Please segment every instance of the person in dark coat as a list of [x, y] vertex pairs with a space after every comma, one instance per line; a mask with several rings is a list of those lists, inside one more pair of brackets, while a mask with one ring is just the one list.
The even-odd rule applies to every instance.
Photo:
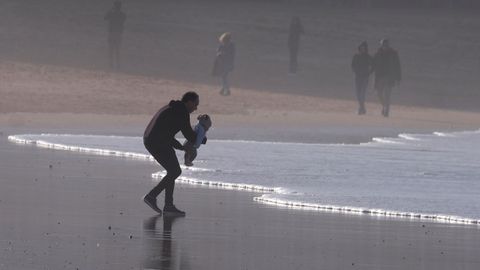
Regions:
[[389, 42], [386, 38], [381, 41], [381, 46], [378, 50], [374, 57], [373, 68], [375, 75], [375, 88], [377, 91], [380, 101], [382, 105], [382, 114], [385, 118], [389, 116], [390, 108], [390, 103], [391, 93], [392, 89], [395, 85], [400, 83], [402, 77], [401, 68], [399, 57], [397, 51], [390, 47]]
[[220, 45], [218, 47], [213, 69], [212, 74], [215, 76], [220, 76], [222, 79], [222, 86], [220, 94], [225, 96], [230, 95], [230, 86], [228, 78], [229, 73], [233, 71], [234, 67], [235, 51], [235, 46], [231, 39], [231, 33], [227, 32], [222, 34], [219, 38]]
[[369, 77], [372, 71], [373, 67], [373, 59], [370, 55], [368, 51], [368, 44], [364, 41], [359, 45], [358, 49], [358, 53], [354, 55], [352, 60], [351, 67], [355, 75], [355, 79], [356, 97], [359, 105], [358, 114], [362, 115], [366, 113], [365, 102], [365, 96], [369, 81]]
[[[199, 102], [199, 97], [197, 93], [193, 92], [188, 92], [183, 95], [182, 100], [171, 100], [168, 105], [161, 108], [153, 117], [145, 130], [143, 139], [145, 147], [160, 165], [165, 168], [166, 174], [157, 186], [152, 189], [143, 199], [145, 203], [158, 213], [163, 213], [158, 207], [156, 201], [157, 196], [165, 189], [165, 205], [163, 210], [165, 214], [185, 216], [185, 212], [177, 209], [173, 203], [173, 195], [175, 183], [175, 179], [181, 175], [181, 169], [176, 155], [174, 149], [181, 150], [185, 150], [179, 141], [175, 139], [175, 136], [180, 130], [188, 141], [195, 142], [197, 135], [190, 125], [190, 114], [197, 109]], [[205, 137], [203, 143], [207, 142]]]
[[124, 26], [126, 19], [126, 14], [122, 10], [122, 5], [121, 1], [115, 1], [112, 9], [107, 12], [104, 18], [108, 23], [108, 36], [109, 58], [110, 68], [117, 70], [120, 65], [120, 50], [124, 28]]
[[304, 33], [304, 29], [299, 17], [296, 16], [292, 18], [289, 29], [288, 43], [289, 55], [289, 73], [292, 74], [296, 74], [298, 65], [298, 60], [297, 62], [299, 48], [300, 46], [300, 36]]

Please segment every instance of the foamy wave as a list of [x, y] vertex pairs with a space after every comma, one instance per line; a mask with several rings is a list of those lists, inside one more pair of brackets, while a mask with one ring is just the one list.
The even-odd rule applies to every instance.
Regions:
[[480, 220], [466, 218], [455, 216], [441, 215], [405, 212], [400, 212], [381, 209], [373, 209], [353, 207], [347, 206], [327, 205], [308, 203], [297, 201], [284, 200], [273, 198], [268, 198], [266, 194], [255, 198], [254, 201], [270, 205], [301, 210], [308, 210], [328, 212], [345, 214], [364, 215], [383, 217], [402, 218], [416, 220], [428, 220], [436, 222], [461, 224], [480, 225]]
[[420, 141], [421, 139], [415, 136], [416, 135], [408, 134], [399, 134], [398, 137], [406, 140], [413, 141]]
[[199, 172], [218, 172], [219, 170], [212, 169], [206, 168], [197, 167], [189, 166], [185, 166], [181, 165], [181, 168], [188, 171]]
[[458, 135], [473, 134], [478, 134], [480, 133], [480, 129], [476, 130], [470, 131], [465, 131], [447, 132], [433, 132], [433, 135], [441, 137], [457, 137]]
[[454, 137], [456, 136], [452, 133], [438, 132], [433, 132], [433, 135], [441, 137]]
[[154, 161], [153, 157], [149, 155], [139, 153], [119, 151], [115, 150], [104, 149], [84, 147], [74, 146], [56, 143], [51, 143], [46, 141], [40, 140], [33, 140], [27, 139], [17, 135], [8, 136], [8, 140], [20, 144], [27, 144], [34, 145], [43, 148], [68, 151], [85, 153], [97, 155], [108, 156], [123, 157], [137, 159], [145, 160], [149, 160]]
[[[238, 183], [232, 183], [226, 182], [205, 180], [189, 177], [180, 176], [176, 181], [176, 182], [193, 185], [198, 185], [208, 187], [221, 189], [238, 190], [249, 191], [253, 192], [270, 193], [283, 193], [284, 191], [283, 189], [258, 185]], [[162, 172], [152, 173], [152, 178], [158, 180], [164, 177], [165, 173]]]
[[[257, 140], [259, 141], [251, 140], [238, 140], [220, 139], [211, 139], [213, 140], [208, 140], [213, 142], [230, 143], [236, 143], [253, 144], [257, 144], [276, 145], [322, 145], [320, 144], [312, 143], [296, 142], [268, 141], [263, 141]], [[333, 145], [338, 145], [336, 144], [330, 144]], [[340, 145], [344, 145], [342, 144], [337, 144]]]
[[372, 138], [372, 141], [377, 143], [386, 144], [404, 144], [403, 142], [399, 141], [394, 138], [379, 138], [376, 137]]
[[[143, 160], [156, 161], [151, 155], [138, 153], [96, 148], [82, 147], [49, 142], [41, 140], [32, 140], [24, 138], [23, 136], [29, 136], [27, 135], [13, 135], [8, 137], [8, 140], [18, 144], [24, 144], [35, 145], [42, 148], [67, 151], [78, 152], [89, 154], [107, 156], [122, 157]], [[192, 167], [181, 165], [182, 169], [191, 171], [200, 172], [214, 172], [218, 170], [196, 167]], [[59, 135], [53, 134], [41, 134], [41, 136], [57, 136]], [[81, 136], [86, 136], [95, 137], [95, 135], [78, 135]], [[118, 136], [104, 136], [107, 137], [112, 137], [123, 138]], [[68, 135], [61, 135], [64, 136], [70, 136]]]

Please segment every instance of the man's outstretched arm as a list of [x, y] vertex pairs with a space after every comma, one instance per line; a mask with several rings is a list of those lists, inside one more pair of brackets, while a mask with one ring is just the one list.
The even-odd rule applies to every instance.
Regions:
[[183, 121], [183, 123], [181, 131], [184, 137], [189, 141], [193, 143], [195, 143], [197, 136], [196, 132], [192, 129], [190, 122], [190, 118], [188, 114], [187, 114]]
[[175, 149], [180, 150], [184, 150], [184, 148], [182, 144], [177, 140], [174, 138], [172, 143], [172, 147]]

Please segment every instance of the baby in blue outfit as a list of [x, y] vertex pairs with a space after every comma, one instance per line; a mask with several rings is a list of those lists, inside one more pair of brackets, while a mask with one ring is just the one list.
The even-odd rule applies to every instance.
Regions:
[[197, 135], [195, 142], [185, 141], [184, 146], [185, 153], [184, 156], [184, 164], [187, 166], [193, 166], [193, 161], [197, 155], [197, 150], [204, 141], [206, 137], [206, 132], [208, 131], [212, 124], [211, 118], [206, 114], [197, 116], [198, 122], [194, 129]]

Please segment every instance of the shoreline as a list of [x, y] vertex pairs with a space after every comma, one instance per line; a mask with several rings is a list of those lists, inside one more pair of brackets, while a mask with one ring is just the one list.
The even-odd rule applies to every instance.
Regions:
[[[274, 199], [265, 198], [266, 195], [279, 192], [283, 187], [273, 187], [259, 185], [239, 183], [231, 183], [223, 181], [214, 181], [197, 179], [180, 176], [176, 182], [194, 187], [205, 187], [215, 189], [258, 193], [260, 196], [253, 197], [253, 201], [263, 204], [296, 210], [303, 210], [334, 213], [344, 215], [364, 215], [369, 217], [380, 218], [381, 217], [422, 222], [430, 222], [444, 224], [458, 224], [480, 228], [480, 220], [452, 214], [411, 212], [402, 211], [391, 209], [361, 207], [357, 206], [326, 204], [311, 203], [303, 201]], [[8, 135], [7, 140], [12, 143], [18, 145], [31, 145], [45, 149], [66, 151], [72, 154], [81, 154], [107, 156], [113, 158], [118, 157], [133, 160], [154, 161], [151, 156], [139, 153], [108, 149], [81, 147], [73, 145], [54, 143], [46, 141], [31, 140], [18, 137], [24, 135], [40, 135], [38, 134], [14, 134]], [[151, 175], [152, 178], [157, 180], [164, 176], [159, 171]], [[49, 134], [46, 135], [72, 135], [70, 134]], [[89, 136], [93, 134], [78, 134], [81, 136]], [[190, 170], [191, 168], [182, 166], [182, 169]], [[268, 143], [283, 143], [281, 142], [265, 142]], [[286, 142], [297, 144], [298, 142]], [[259, 141], [250, 141], [253, 142], [261, 142]]]
[[157, 164], [87, 154], [77, 155], [71, 153], [10, 144], [2, 135], [0, 145], [3, 154], [0, 156], [2, 187], [0, 194], [0, 242], [4, 248], [0, 255], [1, 267], [7, 269], [35, 269], [39, 267], [77, 269], [134, 269], [175, 267], [183, 269], [316, 269], [320, 265], [327, 269], [477, 269], [479, 265], [480, 235], [471, 226], [379, 218], [308, 211], [299, 211], [260, 204], [253, 201], [254, 194], [225, 190], [216, 190], [178, 185], [176, 192], [176, 204], [188, 212], [185, 218], [171, 219], [156, 215], [141, 201], [141, 197], [153, 184], [149, 173], [158, 170]]

